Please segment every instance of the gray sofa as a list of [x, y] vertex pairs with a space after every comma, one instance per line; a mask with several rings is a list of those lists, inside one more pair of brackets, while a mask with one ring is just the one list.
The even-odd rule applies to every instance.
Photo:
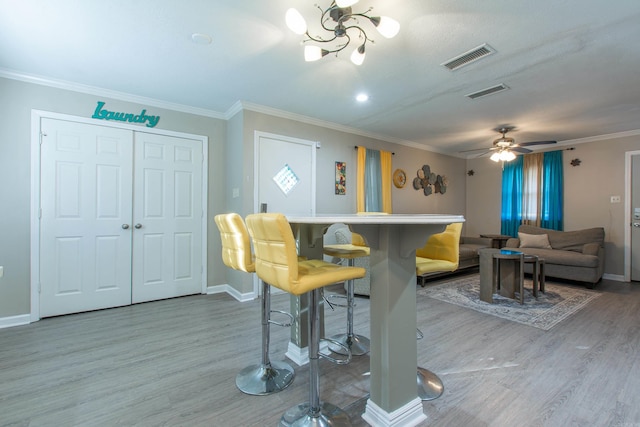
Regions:
[[[573, 231], [559, 231], [521, 224], [518, 231], [522, 239], [516, 238], [509, 239], [503, 249], [510, 249], [533, 255], [537, 255], [545, 260], [545, 276], [584, 282], [587, 288], [592, 288], [602, 279], [604, 264], [604, 229], [600, 227]], [[531, 273], [532, 264], [525, 264], [525, 272]], [[547, 235], [549, 248], [541, 246], [547, 246], [543, 235]]]

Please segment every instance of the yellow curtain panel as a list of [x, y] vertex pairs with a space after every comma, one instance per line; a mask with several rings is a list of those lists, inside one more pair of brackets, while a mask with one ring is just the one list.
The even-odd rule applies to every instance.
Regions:
[[[382, 211], [386, 213], [392, 213], [391, 183], [392, 183], [392, 153], [387, 151], [380, 151], [381, 185], [381, 189]], [[357, 212], [365, 212], [365, 171], [367, 158], [366, 155], [366, 148], [359, 146], [357, 150], [357, 168], [356, 191], [356, 204]]]

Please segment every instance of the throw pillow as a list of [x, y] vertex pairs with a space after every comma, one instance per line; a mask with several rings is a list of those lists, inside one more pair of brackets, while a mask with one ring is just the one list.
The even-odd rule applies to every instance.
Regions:
[[520, 240], [520, 247], [527, 248], [537, 248], [550, 249], [552, 248], [549, 242], [547, 234], [541, 234], [537, 235], [529, 234], [518, 232], [518, 237]]

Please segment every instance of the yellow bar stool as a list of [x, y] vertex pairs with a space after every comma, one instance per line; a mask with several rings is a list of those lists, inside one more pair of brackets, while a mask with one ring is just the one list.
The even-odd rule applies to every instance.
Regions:
[[[330, 337], [344, 346], [329, 345], [330, 350], [339, 354], [344, 354], [344, 347], [349, 348], [352, 354], [357, 356], [367, 354], [370, 349], [370, 340], [365, 336], [354, 334], [353, 317], [353, 311], [355, 304], [354, 281], [350, 279], [347, 283], [346, 308], [347, 306], [347, 332]], [[354, 267], [354, 259], [369, 256], [370, 251], [361, 235], [352, 232], [352, 244], [339, 244], [325, 245], [323, 249], [325, 255], [348, 260], [348, 266]], [[331, 301], [335, 298], [344, 297], [343, 295], [329, 295], [327, 300]], [[343, 306], [339, 304], [334, 305]]]
[[[296, 244], [290, 224], [284, 215], [272, 213], [263, 213], [246, 216], [247, 227], [252, 238], [256, 260], [256, 272], [262, 280], [293, 295], [309, 294], [309, 400], [291, 408], [284, 413], [279, 426], [313, 427], [328, 426], [351, 426], [348, 415], [341, 409], [330, 403], [320, 401], [319, 392], [319, 357], [332, 358], [319, 354], [320, 338], [320, 314], [319, 310], [323, 287], [348, 280], [364, 277], [366, 273], [364, 268], [343, 266], [319, 260], [298, 260]], [[351, 358], [347, 348], [347, 361]]]
[[[261, 309], [262, 337], [262, 358], [261, 363], [248, 366], [240, 371], [236, 377], [236, 385], [242, 392], [252, 395], [267, 395], [279, 392], [291, 384], [295, 376], [294, 369], [288, 364], [284, 362], [272, 362], [269, 358], [270, 334], [270, 323], [280, 326], [291, 326], [294, 317], [288, 313], [270, 308], [270, 285], [262, 281]], [[250, 273], [255, 273], [255, 265], [254, 258], [251, 252], [250, 236], [241, 215], [234, 213], [218, 215], [214, 218], [220, 232], [222, 244], [222, 257], [224, 264], [233, 269]], [[280, 323], [272, 321], [270, 317], [272, 312], [277, 312], [291, 317], [291, 323]]]
[[[458, 268], [459, 262], [459, 245], [462, 227], [462, 223], [453, 223], [448, 225], [442, 233], [435, 234], [430, 237], [424, 247], [416, 251], [416, 272], [417, 276], [427, 273], [434, 272], [454, 271]], [[444, 386], [440, 378], [434, 373], [429, 370], [422, 367], [418, 367], [417, 378], [418, 396], [424, 401], [433, 400], [441, 396], [444, 391]], [[418, 340], [424, 338], [422, 333], [418, 328], [417, 335]]]

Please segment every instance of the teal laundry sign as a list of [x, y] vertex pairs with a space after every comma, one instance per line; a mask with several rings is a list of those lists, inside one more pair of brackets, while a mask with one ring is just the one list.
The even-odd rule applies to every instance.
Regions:
[[144, 109], [138, 114], [110, 111], [104, 108], [106, 102], [98, 101], [94, 113], [91, 117], [96, 119], [107, 120], [135, 123], [146, 124], [147, 127], [155, 127], [158, 123], [160, 119], [160, 116], [146, 115], [146, 109]]

